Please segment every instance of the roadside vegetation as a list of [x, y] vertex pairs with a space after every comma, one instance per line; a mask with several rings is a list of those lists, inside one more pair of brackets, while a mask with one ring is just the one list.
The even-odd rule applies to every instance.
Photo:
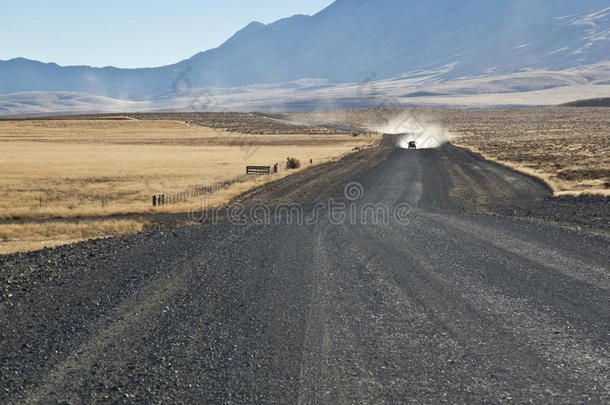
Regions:
[[529, 110], [504, 110], [494, 113], [471, 112], [474, 122], [453, 127], [454, 144], [468, 148], [479, 153], [486, 158], [497, 161], [516, 170], [535, 176], [545, 181], [554, 191], [556, 195], [571, 195], [576, 196], [586, 194], [610, 196], [610, 114], [610, 108], [553, 108]]
[[5, 224], [0, 225], [0, 254], [10, 253], [18, 251], [28, 251], [96, 238], [102, 238], [141, 232], [147, 224], [142, 220], [111, 220], [87, 220], [75, 222], [64, 221], [58, 222], [39, 223]]
[[286, 165], [286, 169], [290, 170], [297, 169], [301, 167], [301, 163], [298, 159], [293, 157], [289, 157], [287, 160]]
[[[370, 137], [354, 137], [349, 134], [280, 134], [275, 123], [271, 126], [274, 134], [242, 134], [218, 128], [213, 129], [178, 121], [164, 120], [104, 119], [0, 121], [0, 173], [0, 222], [2, 252], [13, 251], [24, 246], [27, 241], [37, 242], [50, 241], [57, 243], [107, 235], [103, 228], [93, 226], [87, 236], [77, 229], [73, 238], [65, 223], [60, 228], [51, 222], [21, 228], [8, 220], [22, 221], [55, 218], [94, 218], [124, 215], [187, 212], [195, 205], [211, 208], [221, 205], [249, 189], [289, 174], [280, 163], [290, 156], [304, 162], [317, 164], [337, 158], [351, 152], [354, 146], [365, 147], [373, 145], [377, 141]], [[188, 194], [193, 188], [208, 186], [244, 174], [246, 165], [272, 165], [279, 164], [279, 174], [252, 177], [204, 196]], [[187, 198], [178, 203], [152, 208], [152, 195], [186, 194]], [[129, 223], [126, 228], [112, 233], [122, 233], [128, 228], [137, 232], [138, 228]]]

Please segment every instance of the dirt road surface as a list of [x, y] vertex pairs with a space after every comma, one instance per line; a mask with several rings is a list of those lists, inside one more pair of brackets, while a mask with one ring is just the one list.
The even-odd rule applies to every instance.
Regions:
[[[610, 401], [609, 319], [610, 245], [605, 235], [582, 228], [559, 226], [554, 215], [531, 216], [542, 210], [550, 191], [540, 182], [479, 159], [460, 149], [448, 146], [435, 150], [390, 150], [387, 159], [356, 172], [345, 171], [334, 176], [334, 206], [327, 205], [327, 192], [308, 190], [305, 177], [296, 183], [312, 200], [303, 210], [307, 224], [299, 225], [299, 218], [284, 213], [265, 225], [265, 210], [257, 211], [244, 225], [225, 221], [165, 230], [0, 258], [0, 403], [90, 403], [94, 402], [207, 403], [602, 403]], [[528, 216], [508, 215], [512, 208], [532, 203]], [[288, 185], [279, 185], [267, 194], [289, 196]], [[550, 202], [548, 210], [560, 210]], [[325, 202], [324, 209], [312, 202]]]

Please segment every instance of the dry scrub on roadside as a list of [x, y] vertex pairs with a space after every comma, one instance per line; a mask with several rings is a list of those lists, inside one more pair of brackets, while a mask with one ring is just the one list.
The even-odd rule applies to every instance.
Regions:
[[589, 194], [610, 195], [608, 185], [610, 181], [610, 108], [552, 108], [529, 110], [503, 110], [500, 114], [502, 118], [481, 114], [477, 116], [477, 124], [469, 128], [464, 127], [453, 129], [456, 136], [454, 143], [480, 153], [485, 157], [496, 161], [515, 169], [540, 178], [549, 184], [557, 195], [572, 195]]
[[254, 114], [249, 113], [229, 112], [222, 113], [210, 112], [194, 112], [192, 113], [147, 113], [131, 114], [128, 116], [141, 120], [175, 120], [184, 122], [190, 125], [196, 125], [208, 128], [219, 129], [242, 134], [270, 134], [319, 135], [342, 134], [342, 131], [316, 126], [310, 126], [298, 125], [264, 117]]
[[301, 167], [301, 163], [298, 159], [293, 157], [289, 157], [287, 160], [286, 165], [286, 169], [293, 170], [293, 169], [297, 169]]

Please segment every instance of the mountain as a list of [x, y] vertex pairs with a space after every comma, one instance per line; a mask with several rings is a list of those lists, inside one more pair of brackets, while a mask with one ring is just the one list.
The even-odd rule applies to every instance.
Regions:
[[[588, 49], [590, 30], [606, 31], [610, 26], [607, 12], [592, 18], [588, 14], [607, 5], [607, 1], [585, 0], [577, 2], [561, 0], [496, 1], [482, 0], [407, 0], [339, 0], [313, 17], [296, 16], [263, 27], [259, 26], [249, 35], [242, 35], [217, 49], [201, 53], [179, 65], [193, 67], [193, 79], [204, 85], [240, 85], [290, 81], [302, 78], [323, 78], [336, 83], [362, 81], [374, 72], [378, 78], [386, 78], [418, 70], [431, 69], [446, 65], [455, 65], [455, 69], [445, 76], [449, 79], [467, 75], [484, 73], [490, 69], [508, 73], [524, 69], [548, 68], [563, 69], [607, 59], [609, 40], [595, 41]], [[599, 25], [593, 28], [590, 24], [574, 24], [578, 17]]]
[[531, 70], [524, 72], [502, 75], [485, 75], [440, 83], [435, 78], [445, 70], [422, 71], [415, 77], [384, 79], [370, 83], [365, 90], [360, 83], [326, 84], [322, 81], [300, 80], [296, 82], [194, 91], [192, 95], [181, 97], [160, 97], [145, 101], [128, 101], [74, 92], [36, 91], [0, 95], [0, 117], [67, 115], [79, 113], [100, 113], [170, 111], [298, 111], [335, 110], [364, 107], [397, 107], [482, 108], [504, 108], [558, 105], [576, 100], [607, 97], [610, 93], [610, 61], [562, 71]]
[[149, 111], [153, 109], [151, 103], [139, 101], [141, 102], [121, 100], [100, 96], [83, 93], [71, 92], [35, 91], [30, 91], [4, 95], [0, 95], [0, 116], [18, 116], [22, 115], [35, 116], [40, 116], [52, 114], [73, 114], [93, 112], [102, 112]]
[[489, 74], [508, 74], [532, 70], [548, 70], [557, 71], [608, 61], [610, 53], [610, 11], [607, 0], [461, 0], [338, 0], [314, 16], [299, 15], [277, 21], [271, 24], [251, 23], [217, 48], [203, 52], [173, 65], [144, 69], [95, 68], [84, 66], [63, 67], [19, 58], [0, 63], [0, 95], [29, 91], [47, 91], [85, 93], [125, 100], [146, 101], [152, 98], [180, 96], [185, 88], [236, 87], [260, 84], [293, 82], [304, 78], [319, 79], [329, 84], [358, 83], [367, 79], [414, 78], [426, 71], [437, 70], [434, 81], [442, 82]]

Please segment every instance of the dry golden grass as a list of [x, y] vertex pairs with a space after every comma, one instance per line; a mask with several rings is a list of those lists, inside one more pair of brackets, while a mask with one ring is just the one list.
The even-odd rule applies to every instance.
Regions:
[[[283, 168], [285, 159], [292, 155], [308, 166], [310, 159], [316, 164], [343, 156], [355, 147], [367, 147], [377, 142], [375, 138], [333, 134], [329, 135], [244, 135], [172, 121], [98, 120], [0, 121], [0, 220], [90, 217], [117, 215], [183, 212], [200, 203], [202, 197], [193, 197], [182, 203], [152, 209], [152, 194], [174, 194], [244, 174], [246, 165], [272, 165], [277, 162], [282, 170], [276, 175], [253, 177], [244, 183], [236, 184], [208, 195], [203, 200], [208, 208], [219, 206], [248, 189], [288, 174]], [[23, 228], [33, 242], [45, 227]], [[46, 240], [79, 240], [83, 237], [65, 239], [45, 236]], [[0, 233], [9, 225], [0, 225]], [[6, 231], [5, 235], [17, 235]], [[97, 236], [95, 232], [87, 237]]]
[[138, 232], [142, 231], [145, 225], [144, 221], [126, 220], [89, 220], [75, 223], [69, 222], [31, 223], [21, 224], [0, 224], [0, 254], [5, 254], [23, 251], [27, 251], [56, 246], [68, 243], [72, 243], [93, 238], [107, 237]]
[[[294, 156], [307, 164], [312, 158], [315, 164], [335, 158], [349, 152], [356, 146], [364, 146], [372, 143], [371, 139], [359, 138], [343, 135], [288, 135], [241, 135], [168, 121], [40, 121], [0, 122], [0, 170], [3, 175], [0, 181], [0, 219], [34, 219], [58, 217], [102, 216], [133, 213], [142, 214], [153, 213], [151, 195], [181, 193], [191, 188], [244, 174], [246, 164], [271, 165], [278, 162], [281, 169], [287, 156]], [[165, 206], [164, 211], [178, 211], [183, 208], [176, 206]], [[260, 184], [261, 179], [252, 179], [251, 184]], [[264, 178], [267, 182], [272, 176]]]

